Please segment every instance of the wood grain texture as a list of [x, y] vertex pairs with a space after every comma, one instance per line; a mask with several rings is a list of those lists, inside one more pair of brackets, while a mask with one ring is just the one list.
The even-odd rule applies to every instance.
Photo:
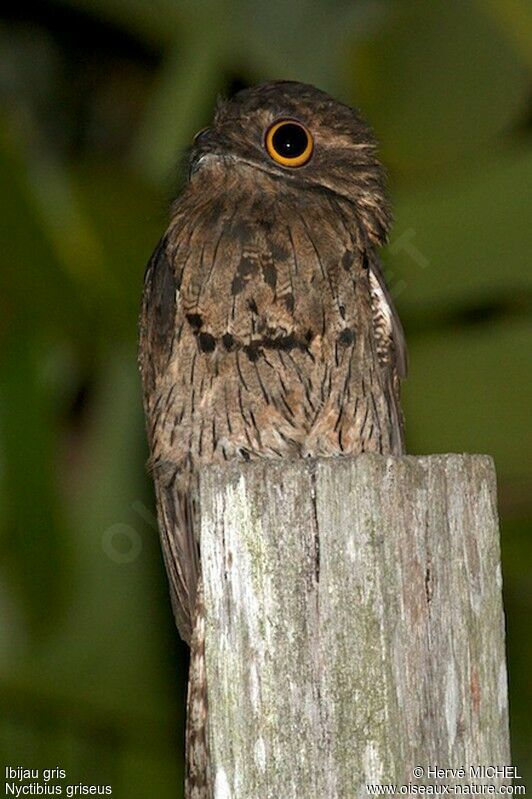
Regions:
[[442, 455], [423, 457], [366, 456], [281, 463], [275, 461], [207, 467], [200, 476], [201, 553], [205, 592], [207, 677], [209, 696], [211, 760], [215, 799], [322, 799], [366, 796], [365, 783], [409, 783], [414, 766], [468, 767], [472, 765], [509, 765], [508, 710], [495, 475], [491, 458], [477, 455]]

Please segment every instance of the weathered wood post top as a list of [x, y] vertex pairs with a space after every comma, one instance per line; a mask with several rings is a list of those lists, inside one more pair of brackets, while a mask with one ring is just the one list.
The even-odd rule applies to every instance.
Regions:
[[364, 455], [354, 458], [290, 462], [269, 461], [207, 468], [200, 476], [199, 498], [202, 566], [206, 609], [206, 652], [213, 796], [217, 799], [352, 799], [372, 795], [372, 785], [437, 784], [428, 768], [465, 768], [464, 777], [447, 778], [447, 784], [502, 781], [471, 776], [469, 767], [509, 765], [508, 710], [495, 475], [491, 458], [480, 455], [440, 455], [424, 457]]

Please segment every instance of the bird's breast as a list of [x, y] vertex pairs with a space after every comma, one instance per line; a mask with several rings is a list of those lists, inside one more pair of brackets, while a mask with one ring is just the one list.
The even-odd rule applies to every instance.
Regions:
[[234, 208], [229, 197], [216, 197], [199, 212], [178, 214], [169, 235], [169, 250], [179, 287], [174, 343], [168, 365], [159, 387], [161, 411], [157, 431], [162, 449], [192, 464], [242, 458], [345, 454], [370, 449], [386, 452], [390, 446], [386, 433], [388, 411], [373, 342], [368, 278], [355, 224], [350, 227], [345, 216], [329, 202], [298, 204], [281, 197], [269, 202], [250, 196]]

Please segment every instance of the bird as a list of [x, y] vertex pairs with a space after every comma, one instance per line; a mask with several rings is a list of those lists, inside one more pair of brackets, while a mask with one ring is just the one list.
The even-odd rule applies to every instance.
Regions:
[[196, 135], [188, 154], [185, 186], [171, 207], [168, 225], [146, 268], [139, 328], [139, 358], [149, 450], [149, 466], [154, 482], [160, 537], [174, 615], [180, 635], [191, 648], [187, 702], [185, 796], [189, 799], [209, 798], [208, 703], [204, 651], [205, 622], [195, 487], [202, 466], [240, 461], [352, 456], [365, 452], [399, 455], [404, 452], [403, 416], [400, 403], [400, 385], [408, 366], [403, 329], [384, 277], [377, 250], [386, 242], [392, 219], [384, 169], [379, 160], [375, 136], [358, 111], [315, 87], [293, 81], [269, 81], [237, 92], [232, 98], [218, 101], [212, 123]]

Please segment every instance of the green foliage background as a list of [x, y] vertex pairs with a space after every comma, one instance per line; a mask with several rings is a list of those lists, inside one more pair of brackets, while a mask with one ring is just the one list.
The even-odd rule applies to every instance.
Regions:
[[524, 775], [530, 772], [531, 611], [530, 566], [530, 358], [532, 123], [532, 8], [527, 0], [270, 0], [267, 4], [246, 0], [23, 0], [4, 4], [0, 32], [0, 511], [1, 531], [0, 749], [6, 765], [66, 768], [71, 782], [112, 783], [117, 799], [181, 796], [185, 649], [175, 638], [153, 517], [153, 497], [144, 469], [146, 455], [136, 362], [136, 319], [144, 266], [165, 224], [167, 203], [178, 184], [176, 164], [195, 131], [209, 121], [216, 95], [267, 78], [294, 78], [311, 82], [362, 108], [380, 136], [396, 210], [394, 233], [387, 253], [388, 277], [407, 331], [412, 369], [404, 391], [410, 452], [486, 451], [495, 457], [500, 487], [514, 761]]

